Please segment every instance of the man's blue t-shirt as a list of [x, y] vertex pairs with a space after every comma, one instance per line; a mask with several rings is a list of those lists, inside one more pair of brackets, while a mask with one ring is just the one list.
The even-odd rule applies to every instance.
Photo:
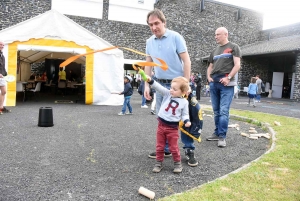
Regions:
[[159, 79], [172, 79], [176, 77], [184, 75], [183, 68], [183, 62], [178, 54], [182, 53], [187, 52], [186, 42], [182, 36], [178, 33], [174, 31], [166, 29], [165, 34], [159, 39], [154, 35], [149, 38], [146, 43], [146, 54], [151, 55], [154, 63], [161, 63], [153, 57], [159, 58], [163, 60], [167, 63], [168, 67], [167, 72], [158, 67], [154, 67], [156, 78]]

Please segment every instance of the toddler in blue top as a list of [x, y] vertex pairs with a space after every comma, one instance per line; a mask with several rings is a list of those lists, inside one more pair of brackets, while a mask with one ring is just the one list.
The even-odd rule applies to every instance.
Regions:
[[251, 78], [251, 82], [248, 87], [248, 95], [249, 99], [248, 102], [248, 106], [250, 106], [250, 100], [254, 101], [253, 102], [253, 107], [256, 107], [255, 103], [255, 99], [257, 92], [258, 88], [256, 83], [256, 79], [257, 78], [253, 77]]

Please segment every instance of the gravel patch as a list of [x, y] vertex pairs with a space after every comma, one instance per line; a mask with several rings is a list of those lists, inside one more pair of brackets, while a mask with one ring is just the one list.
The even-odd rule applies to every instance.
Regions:
[[[196, 142], [195, 156], [199, 162], [198, 167], [188, 167], [182, 148], [181, 153], [184, 171], [180, 174], [173, 174], [173, 163], [171, 158], [165, 158], [164, 167], [160, 173], [151, 173], [155, 160], [148, 158], [148, 154], [155, 151], [155, 133], [157, 122], [155, 116], [150, 114], [150, 109], [140, 109], [141, 97], [136, 93], [132, 99], [133, 115], [118, 116], [122, 106], [98, 106], [78, 104], [55, 104], [54, 101], [46, 102], [42, 100], [38, 102], [29, 101], [24, 103], [18, 102], [16, 107], [10, 107], [12, 113], [1, 115], [0, 136], [0, 161], [0, 200], [132, 200], [150, 200], [138, 193], [138, 189], [142, 186], [156, 193], [156, 199], [176, 193], [180, 193], [225, 175], [241, 167], [257, 158], [266, 152], [270, 145], [270, 140], [263, 138], [252, 140], [241, 136], [240, 132], [248, 132], [250, 127], [255, 127], [258, 133], [266, 132], [257, 126], [231, 119], [229, 124], [240, 124], [240, 130], [229, 128], [226, 148], [217, 148], [217, 142], [209, 142], [204, 139], [213, 133], [214, 125], [213, 118], [209, 116], [204, 116], [204, 124], [201, 143]], [[54, 127], [38, 127], [39, 107], [53, 107]]]

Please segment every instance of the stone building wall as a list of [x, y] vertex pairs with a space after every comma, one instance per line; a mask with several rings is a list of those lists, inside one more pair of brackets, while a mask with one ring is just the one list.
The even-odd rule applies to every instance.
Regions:
[[296, 61], [295, 76], [295, 80], [293, 94], [293, 99], [299, 102], [300, 100], [300, 53], [298, 53], [296, 57]]
[[[234, 17], [239, 8], [221, 3], [213, 2], [209, 0], [205, 0], [205, 10], [200, 13], [200, 0], [162, 0], [154, 6], [163, 11], [167, 19], [167, 27], [182, 34], [186, 40], [189, 52], [192, 62], [192, 69], [195, 71], [200, 71], [204, 76], [207, 66], [200, 61], [200, 58], [208, 55], [209, 53], [216, 45], [214, 38], [215, 29], [221, 26], [227, 27], [229, 31], [230, 40], [241, 46], [259, 40], [259, 33], [262, 28], [262, 14], [242, 8], [241, 17], [237, 22]], [[108, 10], [109, 0], [104, 0], [103, 13], [103, 19], [98, 19], [73, 16], [67, 16], [88, 30], [114, 45], [122, 46], [132, 48], [144, 52], [146, 39], [152, 35], [148, 26], [123, 22], [113, 21], [108, 21]], [[28, 19], [43, 13], [51, 9], [51, 0], [2, 0], [0, 7], [0, 30], [11, 26]], [[128, 59], [144, 59], [144, 57], [124, 50], [124, 57]]]
[[257, 75], [260, 75], [260, 77], [263, 81], [264, 83], [269, 82], [272, 80], [272, 73], [268, 72], [268, 64], [269, 62], [267, 58], [263, 58], [251, 57], [252, 58], [248, 58], [242, 59], [242, 68], [239, 73], [239, 78], [238, 83], [242, 90], [243, 87], [248, 87], [251, 77], [253, 77]]

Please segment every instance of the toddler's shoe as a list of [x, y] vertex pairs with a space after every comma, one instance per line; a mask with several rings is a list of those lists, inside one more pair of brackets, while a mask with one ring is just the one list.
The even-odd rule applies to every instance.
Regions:
[[174, 168], [173, 172], [176, 173], [181, 173], [183, 168], [182, 167], [180, 160], [179, 162], [174, 162]]
[[156, 161], [155, 165], [152, 171], [156, 173], [159, 173], [163, 167], [162, 164], [162, 162], [160, 161]]
[[192, 167], [194, 167], [198, 165], [198, 161], [195, 159], [194, 155], [194, 151], [190, 149], [186, 149], [185, 154], [186, 157], [188, 161], [188, 165]]
[[125, 115], [125, 114], [121, 112], [117, 114], [120, 116]]
[[142, 108], [148, 108], [148, 106], [147, 105], [143, 105], [143, 106], [140, 107]]
[[128, 115], [132, 115], [134, 113], [130, 112], [127, 112], [124, 114]]

